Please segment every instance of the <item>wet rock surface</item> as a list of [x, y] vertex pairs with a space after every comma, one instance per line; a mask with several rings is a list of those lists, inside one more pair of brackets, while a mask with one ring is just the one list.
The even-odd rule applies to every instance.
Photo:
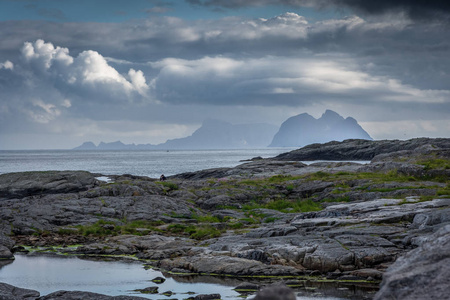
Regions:
[[[22, 245], [51, 249], [61, 254], [90, 255], [133, 255], [140, 259], [152, 260], [151, 265], [173, 274], [205, 274], [240, 276], [290, 276], [294, 278], [316, 276], [335, 281], [364, 281], [376, 286], [383, 278], [383, 284], [377, 299], [390, 299], [383, 296], [395, 289], [400, 297], [410, 297], [415, 285], [436, 286], [436, 298], [444, 287], [448, 289], [448, 269], [442, 267], [448, 259], [448, 230], [450, 222], [450, 196], [448, 139], [417, 139], [409, 141], [349, 141], [309, 146], [297, 151], [338, 151], [348, 160], [369, 155], [373, 161], [368, 164], [345, 162], [319, 162], [308, 165], [297, 161], [284, 161], [279, 157], [272, 159], [258, 159], [233, 168], [213, 169], [173, 176], [163, 183], [150, 178], [129, 175], [111, 176], [112, 182], [102, 182], [95, 178], [101, 175], [84, 172], [31, 172], [0, 175], [0, 259], [11, 259], [13, 252], [28, 252]], [[412, 261], [424, 258], [422, 273], [433, 269], [428, 281], [417, 276], [407, 277], [415, 272]], [[75, 292], [57, 292], [44, 299], [79, 299]], [[343, 151], [342, 147], [362, 152]]]

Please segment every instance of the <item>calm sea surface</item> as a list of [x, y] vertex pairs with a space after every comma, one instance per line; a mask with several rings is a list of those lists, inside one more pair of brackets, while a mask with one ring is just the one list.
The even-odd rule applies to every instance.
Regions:
[[243, 162], [239, 161], [259, 156], [264, 158], [271, 157], [293, 150], [293, 148], [267, 148], [265, 149], [227, 150], [184, 150], [162, 151], [151, 150], [139, 151], [83, 151], [61, 150], [19, 151], [0, 151], [0, 174], [14, 172], [60, 170], [83, 170], [106, 175], [113, 175], [130, 174], [158, 178], [162, 174], [168, 176], [181, 173], [211, 168], [226, 167], [233, 167]]

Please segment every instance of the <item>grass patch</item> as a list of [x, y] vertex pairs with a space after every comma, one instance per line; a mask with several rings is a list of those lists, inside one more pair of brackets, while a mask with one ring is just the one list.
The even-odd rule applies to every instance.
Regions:
[[300, 212], [304, 212], [317, 211], [322, 210], [322, 206], [318, 203], [310, 199], [300, 199], [292, 201], [285, 199], [277, 199], [264, 204], [259, 204], [255, 202], [248, 204], [243, 205], [242, 209], [245, 211], [251, 211], [257, 209], [270, 209], [286, 213], [293, 212], [291, 213]]
[[450, 169], [450, 160], [446, 159], [439, 159], [435, 158], [437, 159], [431, 159], [419, 161], [416, 164], [423, 165], [425, 170], [429, 170], [438, 169], [442, 170], [442, 169], [446, 170]]
[[164, 221], [152, 221], [138, 220], [130, 222], [123, 223], [119, 221], [112, 221], [101, 220], [89, 225], [79, 225], [74, 227], [68, 228], [60, 228], [58, 233], [64, 235], [69, 235], [100, 236], [104, 236], [124, 234], [143, 235], [153, 231], [154, 232], [159, 232], [163, 231], [155, 227], [156, 226], [164, 224]]
[[266, 223], [272, 223], [280, 219], [281, 218], [275, 217], [267, 217], [269, 218], [265, 218], [263, 222]]
[[330, 198], [325, 198], [320, 201], [323, 202], [334, 203], [337, 202], [349, 202], [351, 201], [349, 197], [350, 196], [342, 196], [344, 197]]
[[449, 196], [450, 194], [450, 185], [447, 185], [445, 188], [441, 188], [437, 190], [437, 195], [440, 196]]
[[195, 231], [190, 234], [190, 238], [198, 240], [205, 240], [207, 239], [219, 237], [222, 233], [221, 231], [216, 228], [209, 226], [200, 226], [195, 228]]
[[165, 187], [167, 191], [179, 190], [179, 186], [175, 183], [167, 181], [156, 181], [158, 182], [154, 182], [161, 185]]
[[220, 220], [218, 217], [209, 215], [202, 215], [204, 216], [197, 215], [193, 215], [192, 218], [196, 220], [200, 223], [216, 223], [224, 221], [225, 220]]

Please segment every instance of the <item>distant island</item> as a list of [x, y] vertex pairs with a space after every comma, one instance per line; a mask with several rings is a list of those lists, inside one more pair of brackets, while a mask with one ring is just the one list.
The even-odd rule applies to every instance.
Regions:
[[324, 143], [332, 141], [343, 141], [347, 139], [356, 139], [373, 140], [370, 136], [358, 123], [354, 118], [350, 117], [345, 119], [334, 111], [330, 110], [326, 110], [324, 114], [317, 120], [309, 114], [305, 113], [289, 118], [283, 123], [271, 142], [270, 147], [301, 147], [315, 143]]
[[72, 150], [162, 150], [225, 149], [246, 149], [272, 147], [299, 147], [314, 143], [323, 143], [331, 141], [342, 141], [346, 139], [361, 139], [372, 140], [369, 134], [351, 116], [345, 119], [334, 111], [327, 110], [318, 120], [306, 113], [289, 118], [278, 128], [274, 125], [264, 123], [254, 124], [242, 124], [234, 125], [224, 121], [209, 119], [204, 121], [201, 127], [190, 136], [182, 138], [168, 140], [164, 143], [155, 145], [151, 144], [125, 144], [119, 141], [108, 143], [102, 142], [97, 146], [92, 142], [86, 142]]

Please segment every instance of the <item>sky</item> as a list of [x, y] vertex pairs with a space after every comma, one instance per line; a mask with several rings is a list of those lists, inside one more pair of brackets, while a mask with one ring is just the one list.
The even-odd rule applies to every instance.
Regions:
[[201, 126], [205, 119], [219, 119], [233, 124], [266, 123], [278, 126], [289, 117], [306, 112], [317, 118], [328, 108], [345, 117], [353, 117], [375, 139], [407, 139], [417, 137], [450, 137], [450, 1], [380, 0], [376, 1], [350, 0], [0, 0], [0, 150], [37, 149], [70, 149], [90, 140], [94, 143], [120, 141], [125, 143], [158, 144], [170, 139], [188, 136]]

